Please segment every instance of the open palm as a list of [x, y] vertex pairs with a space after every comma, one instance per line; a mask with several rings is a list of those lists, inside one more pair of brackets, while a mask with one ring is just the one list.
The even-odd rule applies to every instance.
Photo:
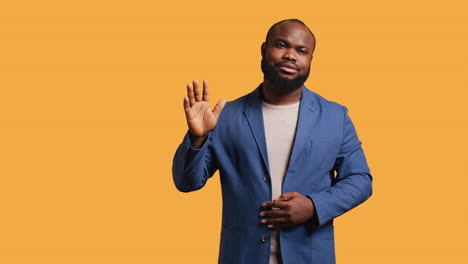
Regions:
[[187, 84], [187, 95], [184, 99], [184, 105], [187, 122], [190, 132], [193, 136], [200, 137], [204, 137], [212, 130], [213, 130], [217, 122], [219, 116], [226, 102], [226, 99], [221, 99], [216, 105], [212, 111], [209, 102], [209, 88], [208, 83], [205, 79], [203, 82], [203, 94], [200, 90], [199, 85], [197, 80], [195, 80], [191, 83]]

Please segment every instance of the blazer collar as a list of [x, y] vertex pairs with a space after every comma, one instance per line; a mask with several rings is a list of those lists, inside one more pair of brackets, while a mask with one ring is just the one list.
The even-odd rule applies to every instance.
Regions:
[[[304, 146], [310, 133], [318, 112], [319, 106], [316, 95], [304, 86], [302, 92], [297, 125], [295, 138], [290, 158], [288, 169], [293, 169], [294, 162]], [[244, 111], [246, 117], [251, 131], [255, 139], [258, 148], [260, 152], [266, 169], [270, 172], [269, 168], [264, 125], [262, 107], [263, 96], [262, 93], [262, 84], [260, 84], [253, 92], [248, 95]]]

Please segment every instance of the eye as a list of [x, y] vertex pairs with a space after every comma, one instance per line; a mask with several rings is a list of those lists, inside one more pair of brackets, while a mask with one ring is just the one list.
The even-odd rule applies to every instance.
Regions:
[[298, 51], [300, 52], [299, 53], [303, 54], [307, 54], [307, 50], [303, 49], [302, 49]]
[[285, 46], [286, 45], [282, 42], [277, 42], [276, 45], [276, 47], [280, 48], [284, 48]]

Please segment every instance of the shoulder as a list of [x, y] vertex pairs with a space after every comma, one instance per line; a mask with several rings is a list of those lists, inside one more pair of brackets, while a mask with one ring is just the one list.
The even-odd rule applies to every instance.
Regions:
[[227, 102], [226, 104], [226, 108], [235, 109], [242, 109], [244, 108], [248, 98], [250, 94], [250, 93], [236, 99], [232, 101]]
[[307, 88], [304, 88], [303, 93], [304, 103], [308, 104], [313, 108], [323, 113], [336, 114], [341, 114], [341, 115], [345, 112], [347, 112], [347, 108], [343, 105], [333, 101], [327, 99], [320, 95], [315, 92], [312, 91]]
[[235, 114], [237, 114], [244, 111], [247, 104], [255, 104], [262, 101], [259, 98], [259, 87], [253, 90], [253, 91], [238, 98], [232, 101], [228, 101], [225, 106], [223, 113], [224, 111], [228, 112], [225, 115], [228, 113]]

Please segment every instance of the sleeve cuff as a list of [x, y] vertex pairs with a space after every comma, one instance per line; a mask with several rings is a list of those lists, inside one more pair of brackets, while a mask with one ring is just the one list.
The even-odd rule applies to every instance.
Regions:
[[184, 155], [185, 159], [185, 164], [189, 164], [197, 155], [199, 152], [205, 149], [206, 149], [209, 144], [208, 143], [211, 137], [211, 131], [208, 135], [203, 145], [199, 148], [194, 148], [192, 145], [190, 138], [190, 132], [187, 132], [184, 141], [187, 143]]
[[317, 212], [315, 204], [312, 198], [308, 195], [305, 196], [310, 199], [313, 205], [314, 209], [313, 215], [311, 219], [310, 220], [306, 222], [307, 227], [311, 229], [313, 229], [319, 227], [319, 224]]

